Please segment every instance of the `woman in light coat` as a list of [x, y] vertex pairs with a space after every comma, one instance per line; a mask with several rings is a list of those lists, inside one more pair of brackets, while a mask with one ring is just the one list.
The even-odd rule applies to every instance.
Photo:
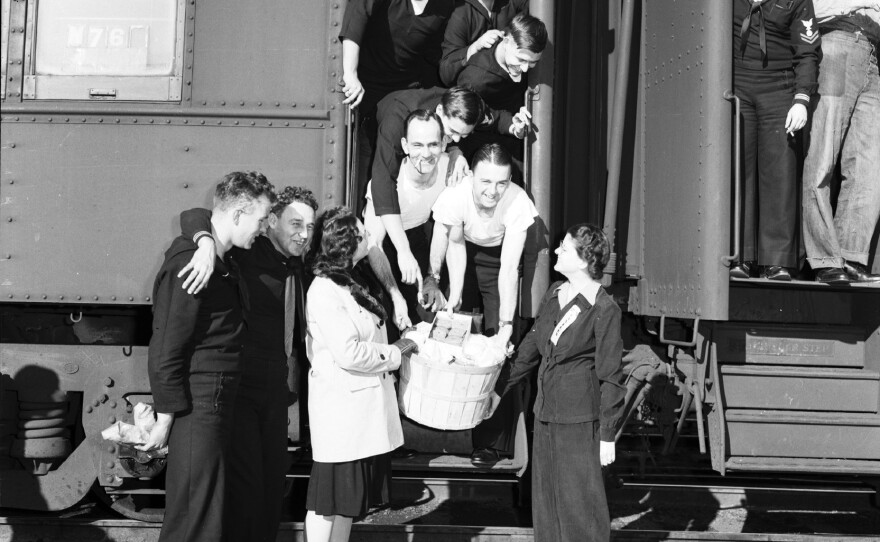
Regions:
[[387, 344], [384, 309], [367, 291], [351, 278], [353, 265], [368, 254], [368, 236], [362, 223], [346, 207], [336, 207], [326, 211], [318, 220], [312, 265], [315, 276], [307, 295], [308, 336], [305, 343], [311, 366], [308, 377], [309, 395], [308, 403], [314, 463], [307, 493], [306, 534], [310, 542], [348, 540], [353, 519], [364, 515], [370, 507], [387, 502], [391, 471], [389, 452], [403, 444], [403, 436], [391, 371], [399, 367], [402, 355], [415, 348], [415, 343], [404, 338], [392, 345]]

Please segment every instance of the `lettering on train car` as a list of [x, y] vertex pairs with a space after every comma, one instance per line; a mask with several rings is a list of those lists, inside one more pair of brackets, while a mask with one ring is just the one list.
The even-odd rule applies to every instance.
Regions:
[[834, 344], [827, 341], [814, 341], [806, 339], [765, 338], [757, 339], [748, 336], [745, 343], [745, 353], [749, 355], [797, 356], [814, 356], [825, 357], [834, 355]]

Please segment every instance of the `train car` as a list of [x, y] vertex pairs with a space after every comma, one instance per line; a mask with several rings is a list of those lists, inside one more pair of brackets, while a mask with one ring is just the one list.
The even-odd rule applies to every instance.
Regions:
[[[350, 180], [354, 153], [353, 120], [340, 101], [341, 45], [337, 37], [346, 2], [267, 2], [250, 11], [227, 1], [2, 0], [2, 170], [0, 174], [0, 506], [56, 511], [77, 504], [91, 489], [124, 515], [149, 521], [161, 518], [161, 460], [151, 460], [102, 439], [99, 432], [117, 420], [131, 421], [133, 404], [151, 399], [146, 369], [151, 287], [163, 250], [178, 231], [177, 213], [190, 207], [208, 206], [214, 182], [230, 170], [259, 169], [277, 186], [298, 185], [312, 188], [323, 206], [355, 202]], [[568, 224], [586, 220], [602, 223], [614, 240], [615, 256], [607, 270], [608, 287], [625, 311], [627, 417], [620, 431], [659, 435], [663, 452], [673, 453], [679, 435], [693, 431], [715, 470], [880, 474], [880, 290], [799, 282], [782, 285], [760, 280], [731, 281], [726, 270], [738, 246], [736, 114], [731, 71], [731, 8], [728, 2], [611, 0], [607, 2], [532, 1], [531, 12], [546, 22], [553, 38], [526, 95], [538, 128], [525, 143], [524, 182], [541, 215], [525, 256], [520, 312], [527, 321], [550, 282], [550, 248]], [[395, 464], [396, 469], [470, 471], [468, 432], [435, 432], [407, 423], [406, 441], [421, 454]], [[519, 420], [516, 456], [492, 469], [497, 474], [521, 473], [528, 463], [525, 418]], [[299, 404], [289, 410], [291, 449], [302, 445], [306, 424]]]

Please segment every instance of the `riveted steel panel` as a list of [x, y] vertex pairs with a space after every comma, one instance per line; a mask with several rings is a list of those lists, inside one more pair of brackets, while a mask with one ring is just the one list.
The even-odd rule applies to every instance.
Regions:
[[728, 252], [729, 240], [731, 148], [731, 108], [721, 95], [731, 87], [731, 6], [729, 2], [705, 2], [698, 0], [644, 2], [643, 21], [644, 56], [642, 60], [641, 77], [645, 102], [643, 106], [642, 235], [642, 266], [636, 310], [646, 315], [725, 320], [728, 316], [728, 277], [722, 259]]
[[56, 117], [52, 125], [22, 121], [3, 122], [3, 163], [0, 193], [0, 300], [17, 302], [148, 303], [154, 277], [165, 249], [179, 230], [176, 217], [182, 209], [210, 205], [212, 189], [221, 176], [233, 170], [260, 170], [277, 186], [293, 184], [311, 188], [324, 201], [336, 191], [336, 179], [326, 182], [328, 166], [325, 145], [329, 130], [314, 128], [224, 127], [201, 126], [195, 118], [189, 125], [146, 125], [116, 125], [111, 117], [103, 123], [72, 123]]
[[196, 40], [192, 47], [194, 69], [192, 102], [195, 108], [206, 102], [210, 105], [225, 101], [228, 107], [238, 107], [241, 101], [262, 103], [262, 107], [275, 108], [278, 102], [282, 108], [316, 108], [326, 109], [331, 78], [336, 71], [336, 56], [341, 57], [341, 47], [335, 52], [345, 4], [342, 0], [321, 1], [307, 0], [271, 2], [271, 6], [256, 5], [247, 7], [240, 2], [229, 0], [212, 0], [197, 3], [194, 15]]

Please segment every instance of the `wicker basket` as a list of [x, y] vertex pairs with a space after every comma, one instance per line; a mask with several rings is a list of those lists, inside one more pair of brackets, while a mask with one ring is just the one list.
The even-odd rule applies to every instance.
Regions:
[[430, 362], [416, 354], [403, 357], [400, 368], [400, 380], [398, 396], [399, 408], [404, 415], [415, 422], [437, 429], [448, 430], [463, 430], [473, 428], [482, 421], [489, 399], [501, 370], [502, 364], [486, 367], [461, 366], [457, 364], [441, 365]]

